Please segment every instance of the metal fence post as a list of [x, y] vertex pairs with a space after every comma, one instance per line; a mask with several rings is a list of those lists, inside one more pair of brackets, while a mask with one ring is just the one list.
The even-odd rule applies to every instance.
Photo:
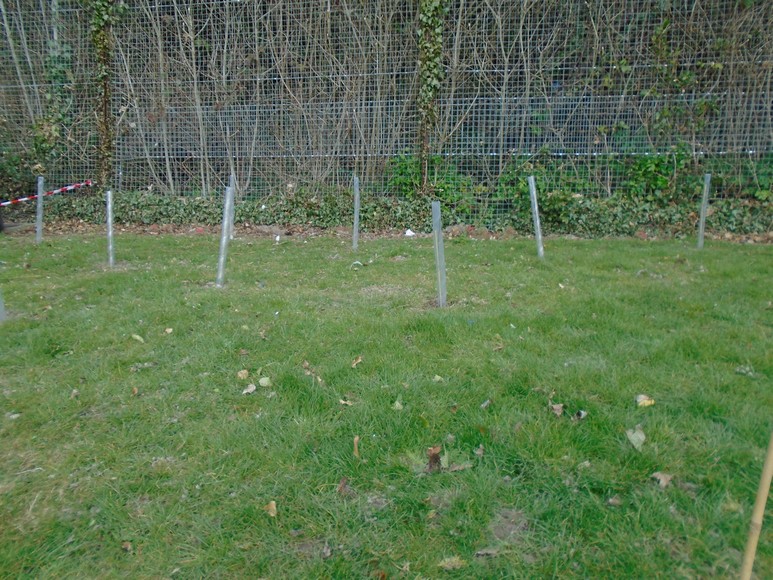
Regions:
[[44, 186], [44, 177], [39, 175], [37, 178], [37, 189], [36, 222], [36, 236], [35, 240], [36, 244], [40, 244], [42, 242], [43, 228], [43, 208]]
[[711, 178], [711, 174], [704, 174], [704, 183], [702, 199], [700, 211], [699, 231], [698, 234], [697, 249], [703, 249], [704, 243], [705, 226], [707, 215], [708, 203]]
[[233, 211], [233, 196], [234, 198], [233, 188], [229, 186], [225, 191], [225, 200], [224, 205], [218, 264], [218, 270], [216, 282], [216, 287], [221, 288], [223, 287], [228, 246], [230, 234], [229, 233], [231, 216]]
[[446, 307], [446, 272], [443, 240], [440, 201], [432, 201], [432, 208], [433, 232], [437, 274], [438, 300], [438, 307]]
[[114, 251], [113, 228], [113, 195], [112, 190], [108, 189], [106, 192], [106, 224], [107, 234], [108, 256], [108, 264], [110, 268], [114, 268]]
[[358, 250], [359, 233], [360, 211], [360, 182], [358, 176], [354, 176], [353, 179], [354, 203], [354, 213], [353, 236], [352, 242], [353, 246], [353, 252]]
[[537, 197], [536, 184], [534, 176], [528, 176], [528, 182], [530, 193], [531, 205], [537, 248], [538, 259], [544, 259], [544, 249], [543, 245], [540, 220]]

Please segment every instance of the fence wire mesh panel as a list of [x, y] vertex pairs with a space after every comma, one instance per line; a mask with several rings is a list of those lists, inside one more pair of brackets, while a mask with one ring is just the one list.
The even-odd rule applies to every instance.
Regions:
[[[712, 173], [714, 196], [759, 196], [770, 192], [773, 166], [773, 9], [767, 0], [607, 0], [596, 2], [481, 0], [362, 1], [358, 0], [135, 0], [117, 12], [111, 28], [110, 119], [114, 136], [113, 185], [117, 191], [149, 190], [160, 195], [208, 197], [222, 192], [232, 171], [236, 174], [237, 199], [313, 194], [350, 195], [352, 173], [361, 177], [364, 195], [411, 197], [420, 192], [467, 209], [469, 220], [495, 221], [510, 210], [516, 194], [528, 201], [527, 175], [535, 175], [539, 191], [560, 201], [565, 196], [659, 195], [664, 189], [698, 200], [704, 173]], [[77, 180], [95, 173], [99, 147], [100, 85], [92, 35], [97, 2], [89, 0], [0, 0], [3, 33], [0, 45], [0, 129], [3, 184], [23, 189], [39, 171], [53, 184]]]

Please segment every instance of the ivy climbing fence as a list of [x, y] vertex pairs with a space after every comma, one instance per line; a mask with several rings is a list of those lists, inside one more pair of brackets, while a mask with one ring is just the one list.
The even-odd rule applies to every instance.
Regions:
[[[711, 173], [714, 196], [766, 200], [773, 180], [773, 8], [768, 0], [602, 0], [595, 2], [554, 0], [137, 0], [0, 0], [3, 33], [0, 42], [0, 175], [6, 188], [24, 187], [36, 172], [46, 171], [49, 182], [67, 183], [95, 174], [100, 159], [108, 163], [116, 191], [150, 191], [161, 196], [218, 196], [234, 172], [238, 199], [349, 194], [352, 175], [360, 176], [364, 196], [428, 197], [453, 205], [471, 218], [494, 220], [528, 197], [527, 175], [535, 175], [548, 211], [574, 197], [635, 196], [645, 202], [689, 202], [699, 199], [703, 173]], [[100, 24], [109, 33], [110, 91], [101, 90], [93, 32]], [[94, 18], [109, 7], [110, 21]], [[100, 119], [110, 123], [110, 133], [99, 129]], [[114, 140], [105, 151], [105, 134]]]

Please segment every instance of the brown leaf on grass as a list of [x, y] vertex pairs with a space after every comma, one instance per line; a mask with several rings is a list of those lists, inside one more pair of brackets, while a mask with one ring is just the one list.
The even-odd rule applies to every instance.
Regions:
[[360, 438], [358, 435], [354, 437], [353, 444], [353, 453], [356, 458], [359, 459], [360, 457], [359, 448], [359, 444]]
[[131, 396], [134, 397], [138, 396], [139, 392], [137, 387], [135, 386], [133, 387], [132, 388], [132, 392]]
[[672, 479], [673, 479], [673, 475], [661, 472], [657, 472], [653, 473], [650, 477], [658, 482], [660, 488], [663, 489], [667, 488], [670, 484]]
[[324, 559], [329, 559], [332, 555], [332, 549], [327, 542], [326, 542], [322, 549], [321, 555], [323, 560]]
[[244, 369], [237, 372], [237, 378], [241, 380], [246, 380], [249, 376], [249, 371], [245, 369]]
[[345, 399], [340, 399], [339, 402], [340, 405], [348, 406], [352, 406], [353, 404], [353, 402]]
[[337, 493], [344, 496], [349, 496], [354, 495], [354, 491], [349, 484], [347, 478], [343, 477], [340, 481], [337, 487]]
[[242, 394], [246, 395], [254, 393], [256, 390], [256, 385], [254, 384], [249, 384], [242, 392]]
[[272, 518], [277, 516], [277, 508], [276, 501], [272, 500], [262, 508]]
[[485, 453], [485, 449], [483, 444], [480, 444], [478, 448], [475, 451], [475, 455], [481, 458], [483, 457]]
[[503, 350], [505, 346], [503, 338], [498, 334], [496, 334], [494, 338], [494, 344], [492, 350], [495, 352]]
[[354, 360], [351, 365], [352, 368], [356, 368], [363, 360], [362, 356], [360, 355], [354, 359]]
[[614, 495], [607, 500], [607, 505], [614, 507], [618, 507], [622, 505], [622, 500], [619, 495]]
[[456, 472], [461, 471], [472, 468], [473, 466], [471, 463], [467, 462], [460, 464], [451, 464], [448, 470], [450, 472]]
[[557, 403], [553, 403], [551, 400], [549, 403], [549, 410], [554, 414], [559, 417], [563, 416], [564, 410], [564, 404]]
[[427, 449], [428, 460], [427, 471], [430, 472], [435, 472], [440, 471], [441, 467], [441, 458], [440, 454], [441, 450], [441, 446], [434, 446]]
[[70, 399], [76, 399], [79, 397], [80, 393], [78, 389], [73, 389], [70, 395]]
[[302, 364], [304, 371], [305, 375], [313, 377], [319, 384], [323, 383], [321, 376], [317, 373], [307, 360], [304, 360]]
[[245, 356], [249, 355], [249, 351], [246, 349], [243, 348], [239, 350], [239, 355], [241, 356]]
[[133, 547], [132, 543], [128, 541], [124, 541], [121, 545], [121, 549], [126, 552], [128, 553], [132, 553], [133, 551]]
[[156, 362], [148, 361], [150, 362], [136, 363], [130, 366], [129, 370], [134, 373], [138, 372], [143, 369], [147, 369], [156, 366]]
[[466, 562], [457, 556], [452, 556], [454, 557], [446, 558], [439, 563], [438, 567], [446, 571], [451, 571], [460, 569], [466, 566]]
[[497, 557], [499, 554], [499, 550], [495, 548], [486, 548], [476, 551], [474, 556], [478, 558], [482, 558]]
[[164, 333], [168, 335], [173, 333], [173, 328], [165, 328]]
[[480, 407], [482, 410], [486, 410], [491, 404], [491, 399], [487, 399], [487, 400], [483, 402], [480, 406]]

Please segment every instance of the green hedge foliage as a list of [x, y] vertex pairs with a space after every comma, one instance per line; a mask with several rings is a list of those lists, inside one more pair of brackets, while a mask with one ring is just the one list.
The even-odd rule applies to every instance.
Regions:
[[[539, 197], [543, 233], [586, 237], [629, 236], [644, 231], [673, 236], [695, 233], [699, 210], [698, 203], [650, 202], [634, 196], [595, 197], [549, 192]], [[324, 229], [352, 225], [353, 205], [351, 194], [344, 192], [317, 194], [299, 192], [291, 196], [280, 196], [236, 202], [235, 223], [292, 226]], [[193, 224], [216, 225], [222, 221], [222, 198], [173, 197], [143, 192], [121, 192], [114, 195], [114, 219], [117, 224]], [[508, 229], [529, 235], [533, 228], [528, 193], [520, 188], [514, 188], [511, 196], [486, 197], [443, 200], [443, 225], [471, 225], [497, 231]], [[361, 202], [361, 226], [364, 231], [376, 232], [396, 228], [427, 232], [431, 230], [431, 208], [429, 199], [364, 195]], [[728, 198], [715, 200], [710, 205], [707, 230], [737, 234], [758, 234], [773, 231], [773, 205], [770, 200]], [[105, 204], [101, 196], [79, 193], [47, 198], [46, 220], [80, 220], [91, 223], [102, 223], [105, 218]]]

